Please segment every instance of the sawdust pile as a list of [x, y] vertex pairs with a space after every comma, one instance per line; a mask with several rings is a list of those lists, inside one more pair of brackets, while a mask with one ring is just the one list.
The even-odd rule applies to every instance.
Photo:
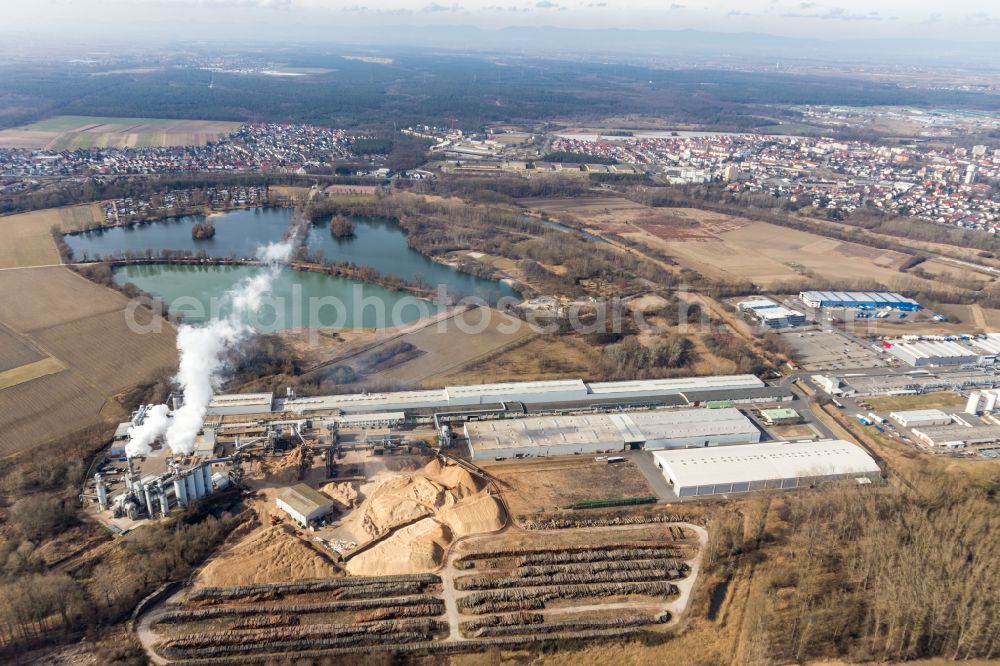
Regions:
[[349, 560], [347, 568], [351, 573], [362, 575], [379, 575], [428, 571], [436, 569], [441, 563], [446, 548], [456, 538], [470, 534], [499, 530], [504, 525], [505, 518], [501, 505], [485, 488], [481, 488], [467, 470], [455, 465], [443, 466], [435, 459], [422, 469], [398, 474], [377, 486], [351, 519], [357, 522], [359, 534], [365, 534], [370, 540], [388, 536], [385, 541]]
[[338, 568], [295, 536], [292, 528], [285, 525], [263, 527], [248, 538], [213, 560], [200, 572], [196, 580], [196, 585], [222, 587], [258, 583], [279, 582], [334, 577], [341, 573]]
[[359, 497], [359, 493], [357, 487], [353, 484], [349, 482], [341, 482], [343, 483], [332, 482], [320, 488], [319, 491], [334, 500], [339, 506], [341, 510], [354, 507]]
[[433, 519], [428, 517], [400, 529], [389, 538], [370, 549], [349, 560], [346, 566], [348, 573], [355, 575], [392, 575], [434, 570], [442, 563], [445, 550], [452, 540], [450, 530]]
[[269, 459], [257, 459], [250, 465], [250, 474], [253, 478], [262, 480], [267, 483], [290, 484], [302, 479], [305, 471], [311, 463], [305, 448], [300, 446], [287, 455]]

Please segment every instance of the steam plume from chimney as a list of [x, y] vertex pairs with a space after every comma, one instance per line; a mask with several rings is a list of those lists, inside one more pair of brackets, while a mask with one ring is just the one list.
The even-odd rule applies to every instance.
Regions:
[[129, 456], [149, 454], [151, 443], [158, 437], [165, 436], [166, 442], [174, 454], [185, 455], [193, 452], [196, 438], [203, 425], [209, 403], [221, 384], [225, 353], [253, 334], [253, 328], [246, 322], [247, 316], [256, 312], [272, 286], [281, 269], [281, 264], [288, 261], [295, 245], [295, 236], [287, 240], [269, 245], [258, 251], [258, 258], [269, 266], [266, 271], [238, 283], [227, 295], [232, 304], [232, 310], [227, 318], [214, 320], [203, 326], [182, 325], [178, 330], [177, 345], [180, 355], [179, 369], [175, 379], [183, 391], [184, 399], [182, 406], [167, 417], [167, 405], [156, 405], [140, 427], [130, 430], [131, 440], [125, 449]]

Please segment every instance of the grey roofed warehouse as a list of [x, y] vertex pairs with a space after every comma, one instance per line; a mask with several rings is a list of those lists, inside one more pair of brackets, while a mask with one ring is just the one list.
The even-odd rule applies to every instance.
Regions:
[[752, 446], [658, 451], [653, 454], [657, 465], [679, 497], [746, 492], [757, 490], [794, 488], [820, 482], [848, 478], [876, 479], [880, 474], [880, 469], [874, 459], [858, 446], [842, 440], [828, 440], [815, 442], [769, 442]]
[[533, 456], [550, 456], [619, 451], [629, 448], [653, 449], [679, 447], [754, 443], [759, 441], [761, 432], [738, 409], [697, 409], [645, 411], [610, 414], [594, 414], [536, 417], [469, 422], [464, 425], [469, 444], [470, 454], [473, 459]]

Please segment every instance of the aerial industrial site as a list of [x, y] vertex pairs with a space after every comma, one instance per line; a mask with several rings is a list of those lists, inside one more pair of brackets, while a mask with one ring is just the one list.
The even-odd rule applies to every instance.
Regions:
[[30, 666], [420, 665], [425, 666], [644, 664], [731, 666], [993, 663], [1000, 649], [1000, 93], [995, 12], [980, 0], [964, 0], [927, 11], [912, 3], [787, 3], [521, 2], [507, 6], [390, 0], [370, 7], [308, 0], [38, 0], [4, 7], [0, 24], [0, 662]]

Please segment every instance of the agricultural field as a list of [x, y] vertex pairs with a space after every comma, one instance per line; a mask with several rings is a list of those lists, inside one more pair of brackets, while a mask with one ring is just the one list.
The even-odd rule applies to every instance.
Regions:
[[0, 373], [28, 364], [44, 359], [45, 355], [39, 352], [35, 347], [6, 327], [0, 324]]
[[98, 148], [201, 146], [225, 136], [239, 127], [240, 123], [215, 121], [73, 116], [59, 116], [21, 127], [0, 131], [0, 148], [19, 148], [37, 150], [66, 150]]
[[[176, 363], [173, 327], [165, 322], [159, 333], [138, 334], [128, 328], [124, 314], [128, 301], [123, 295], [93, 283], [63, 267], [0, 270], [0, 342], [8, 340], [13, 344], [0, 347], [0, 359], [6, 367], [0, 390], [0, 454], [9, 454], [68, 434], [105, 419], [125, 416], [112, 397], [140, 382], [162, 366]], [[152, 313], [139, 309], [135, 320], [140, 323], [148, 322]]]
[[59, 255], [51, 236], [52, 227], [57, 227], [63, 232], [77, 231], [103, 223], [104, 219], [103, 212], [98, 204], [86, 204], [77, 206], [39, 210], [33, 212], [0, 217], [0, 233], [5, 240], [0, 246], [0, 269], [7, 268], [50, 265], [61, 263]]
[[654, 492], [641, 472], [631, 460], [612, 465], [589, 457], [555, 459], [543, 461], [483, 463], [483, 467], [498, 481], [505, 500], [513, 516], [529, 515], [539, 511], [551, 511], [564, 508], [574, 503], [589, 500], [612, 499], [650, 496]]
[[41, 377], [0, 390], [0, 457], [31, 448], [42, 442], [64, 436], [98, 421], [107, 398], [90, 386], [82, 376], [72, 372], [62, 372]]
[[53, 357], [46, 357], [41, 360], [19, 366], [0, 373], [0, 390], [10, 388], [33, 380], [42, 377], [60, 372], [66, 369], [65, 364]]

